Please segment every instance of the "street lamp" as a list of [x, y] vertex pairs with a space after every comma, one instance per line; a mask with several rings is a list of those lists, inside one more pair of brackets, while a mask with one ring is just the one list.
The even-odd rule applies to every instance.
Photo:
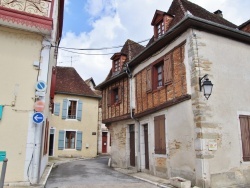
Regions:
[[213, 85], [211, 81], [209, 80], [207, 76], [208, 76], [207, 74], [205, 75], [204, 76], [199, 78], [199, 82], [200, 92], [201, 92], [203, 88], [205, 99], [206, 97], [207, 101], [210, 96], [212, 92]]

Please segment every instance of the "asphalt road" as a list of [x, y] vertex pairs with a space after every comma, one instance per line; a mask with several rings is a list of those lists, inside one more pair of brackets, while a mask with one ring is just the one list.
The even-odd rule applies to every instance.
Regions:
[[48, 179], [45, 187], [48, 188], [136, 188], [140, 187], [147, 188], [157, 188], [157, 186], [151, 184], [119, 172], [116, 171], [108, 166], [108, 157], [104, 156], [93, 159], [79, 160], [58, 165], [56, 168], [53, 168]]

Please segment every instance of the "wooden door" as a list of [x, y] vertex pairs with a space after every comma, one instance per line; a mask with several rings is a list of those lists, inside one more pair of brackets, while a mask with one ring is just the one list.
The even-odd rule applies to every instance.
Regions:
[[50, 129], [50, 133], [49, 144], [49, 156], [53, 156], [54, 142], [54, 129]]
[[107, 132], [103, 132], [102, 135], [102, 153], [107, 153]]
[[130, 166], [135, 166], [135, 138], [134, 125], [129, 125], [130, 139]]
[[149, 169], [149, 158], [148, 143], [148, 124], [144, 125], [144, 136], [145, 150], [145, 168], [148, 169]]

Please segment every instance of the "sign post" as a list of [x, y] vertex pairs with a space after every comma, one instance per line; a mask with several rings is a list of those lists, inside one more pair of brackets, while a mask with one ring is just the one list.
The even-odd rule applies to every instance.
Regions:
[[4, 184], [5, 175], [7, 166], [7, 163], [8, 159], [6, 157], [6, 151], [0, 151], [0, 161], [3, 162], [1, 175], [0, 184], [0, 188], [3, 188]]

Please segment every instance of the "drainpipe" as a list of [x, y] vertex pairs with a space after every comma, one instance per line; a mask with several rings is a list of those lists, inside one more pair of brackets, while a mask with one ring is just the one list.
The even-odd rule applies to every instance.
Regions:
[[124, 64], [126, 69], [125, 70], [126, 74], [127, 73], [129, 79], [130, 89], [130, 115], [131, 119], [132, 119], [137, 122], [138, 122], [138, 152], [137, 165], [138, 163], [137, 171], [140, 172], [141, 170], [141, 154], [140, 150], [141, 152], [140, 143], [140, 122], [139, 120], [134, 118], [133, 113], [133, 109], [131, 103], [132, 105], [132, 80], [133, 76], [128, 66], [128, 63], [127, 63], [125, 64]]

